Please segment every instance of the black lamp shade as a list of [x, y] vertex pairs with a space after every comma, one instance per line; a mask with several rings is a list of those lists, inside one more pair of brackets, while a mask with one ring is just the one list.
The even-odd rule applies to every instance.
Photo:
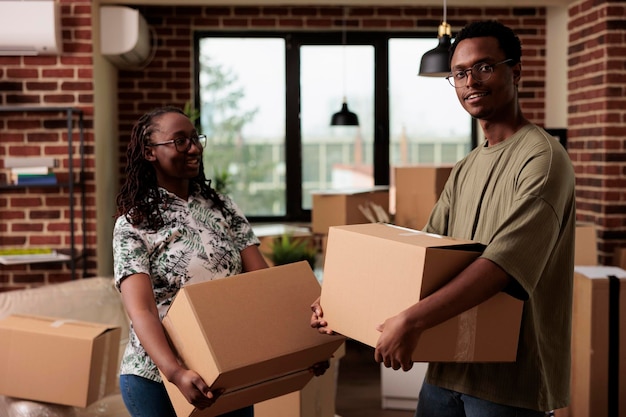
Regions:
[[437, 47], [425, 53], [422, 57], [420, 65], [419, 74], [421, 76], [438, 77], [445, 77], [450, 74], [449, 55], [449, 51], [451, 44], [451, 39], [449, 35], [443, 35], [439, 37], [439, 43]]
[[359, 124], [357, 115], [349, 110], [346, 102], [344, 100], [342, 107], [340, 111], [332, 115], [331, 122], [331, 126], [338, 126], [342, 125], [347, 126], [358, 126]]

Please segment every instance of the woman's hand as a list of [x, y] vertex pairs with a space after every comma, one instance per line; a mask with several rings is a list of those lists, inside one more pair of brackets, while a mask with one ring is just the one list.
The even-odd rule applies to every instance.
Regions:
[[204, 381], [199, 374], [194, 371], [186, 369], [181, 367], [180, 369], [171, 376], [170, 381], [175, 384], [190, 404], [194, 405], [197, 409], [204, 409], [211, 406], [223, 392], [222, 390], [211, 391], [209, 386]]
[[312, 314], [310, 324], [312, 328], [318, 329], [318, 332], [322, 334], [334, 335], [336, 333], [327, 327], [328, 323], [323, 319], [323, 311], [320, 304], [320, 298], [318, 297], [311, 306]]

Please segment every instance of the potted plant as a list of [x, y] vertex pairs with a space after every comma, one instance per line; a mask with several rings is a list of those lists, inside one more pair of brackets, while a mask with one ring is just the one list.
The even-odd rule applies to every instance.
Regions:
[[270, 251], [263, 254], [275, 265], [281, 265], [304, 260], [308, 262], [312, 269], [315, 268], [317, 253], [316, 249], [308, 237], [296, 237], [286, 232], [279, 237], [274, 238], [269, 248]]

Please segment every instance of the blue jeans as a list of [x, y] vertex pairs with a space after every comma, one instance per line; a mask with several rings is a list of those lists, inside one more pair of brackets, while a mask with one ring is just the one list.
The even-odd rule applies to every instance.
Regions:
[[546, 413], [539, 411], [503, 405], [484, 400], [471, 396], [431, 385], [424, 382], [420, 393], [415, 417], [545, 417]]
[[[163, 383], [158, 383], [145, 378], [133, 375], [120, 375], [120, 384], [121, 394], [126, 407], [132, 417], [176, 417], [176, 414]], [[218, 417], [254, 417], [254, 410], [253, 405], [242, 409], [229, 412]]]

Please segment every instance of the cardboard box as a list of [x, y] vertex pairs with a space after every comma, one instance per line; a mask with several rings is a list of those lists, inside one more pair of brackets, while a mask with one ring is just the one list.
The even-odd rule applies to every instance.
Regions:
[[195, 409], [182, 395], [176, 386], [166, 381], [165, 385], [178, 416], [213, 416], [302, 389], [313, 377], [309, 369], [313, 364], [329, 359], [346, 339], [320, 334], [309, 325], [311, 315], [310, 304], [320, 295], [320, 286], [307, 262], [303, 261], [182, 287], [163, 320], [163, 325], [175, 351], [183, 363], [200, 374], [210, 388], [225, 390], [214, 405], [204, 410]]
[[572, 331], [571, 401], [569, 408], [569, 416], [574, 417], [614, 416], [621, 417], [626, 416], [626, 271], [620, 268], [607, 266], [576, 266], [574, 280]]
[[114, 392], [117, 386], [118, 356], [121, 332], [120, 327], [93, 323], [39, 316], [11, 315], [0, 321], [0, 394], [12, 397], [72, 406], [84, 407]]
[[613, 265], [626, 270], [626, 247], [616, 247], [614, 250]]
[[[369, 224], [332, 227], [330, 231], [324, 269], [321, 303], [329, 328], [372, 347], [376, 345], [379, 335], [376, 326], [435, 291], [465, 268], [479, 256], [484, 247], [476, 242], [450, 238], [384, 224]], [[466, 362], [497, 362], [515, 361], [517, 349], [523, 303], [504, 293], [500, 293], [480, 305], [424, 332], [413, 354], [413, 360], [419, 362], [443, 361]]]
[[335, 410], [335, 402], [337, 385], [336, 382], [338, 376], [339, 362], [340, 358], [345, 355], [345, 343], [334, 354], [330, 361], [330, 367], [323, 375], [312, 379], [300, 390], [255, 404], [254, 409], [254, 417], [336, 417]]
[[394, 224], [405, 227], [420, 230], [426, 225], [432, 209], [439, 198], [454, 165], [421, 165], [419, 166], [403, 166], [394, 168], [395, 184], [395, 213]]
[[576, 225], [574, 265], [593, 266], [598, 264], [598, 250], [597, 235], [595, 225], [591, 224], [585, 224], [581, 223]]
[[333, 190], [312, 192], [312, 232], [318, 234], [327, 234], [329, 227], [340, 225], [359, 224], [371, 222], [363, 213], [358, 206], [368, 207], [371, 202], [379, 206], [388, 213], [389, 211], [389, 187], [383, 186], [366, 189], [352, 190]]

